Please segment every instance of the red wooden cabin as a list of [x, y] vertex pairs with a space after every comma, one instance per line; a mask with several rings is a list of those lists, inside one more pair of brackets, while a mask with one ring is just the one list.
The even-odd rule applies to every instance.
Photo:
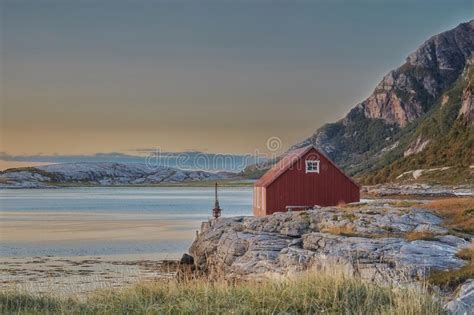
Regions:
[[290, 210], [301, 210], [318, 206], [333, 206], [341, 203], [360, 202], [360, 187], [347, 175], [328, 158], [313, 146], [308, 146], [290, 152], [286, 155], [258, 180], [254, 185], [253, 213], [256, 217]]

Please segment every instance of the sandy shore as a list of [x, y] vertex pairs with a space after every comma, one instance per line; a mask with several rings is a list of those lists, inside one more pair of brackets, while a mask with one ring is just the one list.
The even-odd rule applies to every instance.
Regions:
[[77, 294], [81, 295], [99, 289], [112, 288], [130, 285], [139, 281], [149, 281], [159, 278], [168, 278], [174, 276], [176, 264], [168, 260], [178, 259], [178, 255], [142, 254], [138, 255], [81, 256], [67, 257], [17, 257], [0, 258], [0, 290], [18, 290], [33, 293], [43, 293], [63, 295]]
[[[138, 244], [158, 244], [165, 242], [176, 244], [182, 241], [192, 241], [200, 222], [191, 220], [167, 220], [152, 214], [83, 213], [25, 212], [0, 212], [0, 290], [23, 290], [34, 293], [81, 294], [102, 288], [118, 287], [135, 283], [139, 281], [173, 276], [174, 269], [166, 261], [179, 259], [183, 251], [173, 247], [147, 254], [128, 254], [143, 251], [137, 248]], [[55, 248], [91, 248], [98, 245], [104, 249], [103, 254], [91, 256], [68, 256], [55, 254]], [[40, 249], [38, 256], [20, 257], [23, 255], [12, 257], [10, 249], [11, 247], [36, 249], [46, 246], [44, 250]], [[114, 244], [127, 254], [106, 255], [107, 251]]]

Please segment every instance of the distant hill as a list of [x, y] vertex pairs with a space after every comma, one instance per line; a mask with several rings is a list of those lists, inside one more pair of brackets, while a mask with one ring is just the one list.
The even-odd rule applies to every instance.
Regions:
[[166, 167], [182, 169], [203, 170], [211, 172], [225, 171], [232, 172], [238, 172], [242, 170], [247, 166], [265, 160], [265, 156], [259, 156], [252, 154], [209, 153], [197, 151], [170, 152], [162, 151], [158, 148], [142, 148], [142, 149], [133, 150], [134, 154], [128, 154], [116, 152], [104, 153], [99, 153], [88, 155], [12, 155], [5, 152], [0, 152], [0, 161], [9, 162], [16, 162], [25, 163], [24, 166], [31, 166], [35, 163], [42, 163], [37, 165], [51, 164], [80, 163], [100, 163], [105, 162], [109, 163], [132, 164], [146, 164], [152, 167]]
[[181, 170], [176, 168], [164, 167], [151, 168], [143, 163], [119, 163], [102, 162], [98, 163], [73, 163], [55, 164], [36, 167], [20, 168], [10, 169], [0, 173], [0, 188], [34, 188], [60, 186], [100, 186], [133, 185], [174, 184], [191, 182], [229, 179], [235, 177], [235, 173], [223, 172], [214, 173], [196, 170]]
[[[342, 120], [322, 126], [310, 137], [292, 147], [292, 149], [313, 144], [322, 150], [348, 173], [356, 177], [364, 184], [373, 184], [391, 181], [423, 181], [437, 183], [473, 183], [473, 165], [474, 131], [473, 79], [474, 63], [473, 53], [474, 43], [474, 20], [462, 24], [451, 30], [434, 36], [421, 45], [417, 50], [408, 56], [404, 64], [386, 75], [367, 99], [356, 105]], [[242, 174], [251, 177], [257, 177], [263, 172], [254, 166], [249, 166]]]

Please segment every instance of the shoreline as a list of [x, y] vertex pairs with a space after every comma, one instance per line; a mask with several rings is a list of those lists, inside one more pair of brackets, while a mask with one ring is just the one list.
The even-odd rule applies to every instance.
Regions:
[[252, 187], [255, 181], [251, 179], [243, 179], [235, 178], [237, 179], [201, 181], [172, 183], [147, 184], [143, 185], [139, 184], [127, 185], [111, 185], [89, 184], [59, 184], [45, 183], [45, 185], [35, 186], [0, 186], [0, 190], [19, 189], [19, 190], [28, 189], [50, 189], [73, 188], [168, 188], [177, 188], [182, 187], [191, 188], [195, 187], [200, 188], [214, 187], [216, 181], [220, 187], [232, 188], [247, 187]]
[[[391, 183], [365, 186], [361, 186], [361, 197], [370, 197], [374, 198], [396, 196], [402, 197], [413, 196], [429, 196], [438, 197], [457, 196], [462, 197], [474, 195], [474, 185], [465, 184], [461, 185], [428, 184], [420, 182], [421, 183]], [[252, 179], [238, 179], [234, 180], [198, 181], [194, 182], [169, 183], [151, 184], [142, 185], [138, 184], [132, 185], [117, 185], [73, 184], [47, 184], [43, 186], [33, 186], [29, 187], [15, 186], [0, 186], [0, 192], [3, 190], [28, 190], [89, 188], [98, 189], [102, 188], [106, 189], [115, 188], [213, 188], [216, 182], [220, 187], [231, 188], [251, 188], [256, 180]]]

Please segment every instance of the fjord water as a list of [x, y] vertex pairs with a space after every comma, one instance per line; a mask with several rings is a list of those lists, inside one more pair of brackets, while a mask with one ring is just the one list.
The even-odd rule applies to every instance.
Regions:
[[[185, 252], [193, 240], [195, 233], [200, 227], [201, 222], [209, 219], [214, 203], [214, 189], [205, 187], [172, 187], [109, 188], [94, 188], [26, 189], [0, 191], [0, 256], [82, 256], [97, 255], [157, 253], [170, 256]], [[219, 200], [223, 211], [222, 216], [251, 215], [252, 190], [249, 186], [242, 188], [219, 188]]]

